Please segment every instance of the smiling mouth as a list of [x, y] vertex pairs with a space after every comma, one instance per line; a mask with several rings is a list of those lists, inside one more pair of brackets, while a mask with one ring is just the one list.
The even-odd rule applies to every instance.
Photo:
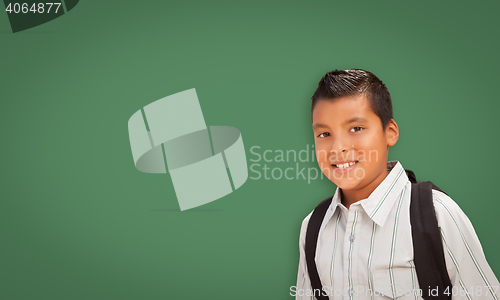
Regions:
[[357, 161], [353, 161], [355, 162], [350, 162], [342, 164], [332, 164], [332, 166], [341, 170], [344, 169], [346, 169], [353, 166], [359, 162]]

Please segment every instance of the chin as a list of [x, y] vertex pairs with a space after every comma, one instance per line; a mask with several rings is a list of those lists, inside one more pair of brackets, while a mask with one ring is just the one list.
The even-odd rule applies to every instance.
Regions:
[[[341, 189], [344, 190], [351, 190], [355, 189], [359, 186], [360, 182], [360, 178], [340, 178], [332, 176], [334, 170], [329, 168], [328, 172], [326, 172], [324, 172], [324, 175], [332, 182]], [[330, 172], [333, 172], [329, 174], [328, 173], [329, 171]]]
[[359, 185], [359, 181], [357, 180], [336, 180], [336, 182], [332, 180], [339, 188], [346, 191], [349, 190], [355, 190]]

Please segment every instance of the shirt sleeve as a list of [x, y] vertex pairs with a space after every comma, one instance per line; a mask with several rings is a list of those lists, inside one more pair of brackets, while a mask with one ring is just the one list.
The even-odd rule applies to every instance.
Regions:
[[295, 300], [315, 300], [311, 295], [312, 288], [311, 285], [307, 269], [305, 255], [305, 234], [307, 229], [307, 225], [311, 214], [310, 214], [303, 220], [301, 228], [299, 242], [299, 254], [300, 252], [299, 260], [299, 264], [297, 278], [297, 283], [294, 291], [292, 286], [291, 295], [295, 295]]
[[446, 265], [453, 289], [449, 292], [453, 299], [500, 299], [500, 285], [498, 280], [487, 262], [479, 240], [469, 219], [455, 202], [448, 196], [441, 192], [433, 190], [434, 205], [438, 222], [441, 232], [445, 257]]

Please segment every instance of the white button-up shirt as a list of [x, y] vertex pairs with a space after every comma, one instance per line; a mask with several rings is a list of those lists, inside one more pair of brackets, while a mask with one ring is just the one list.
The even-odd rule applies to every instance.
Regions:
[[[410, 221], [411, 184], [401, 164], [397, 161], [392, 161], [387, 164], [390, 172], [380, 185], [372, 192], [368, 198], [354, 203], [348, 209], [340, 202], [340, 191], [337, 189], [320, 228], [315, 259], [321, 282], [330, 299], [422, 299], [413, 260], [413, 246]], [[456, 203], [444, 193], [433, 190], [433, 197], [437, 220], [441, 231], [446, 265], [453, 289], [448, 291], [453, 299], [500, 299], [500, 285], [486, 260], [479, 241], [470, 221]], [[297, 281], [297, 285], [290, 289], [290, 294], [298, 299], [314, 299], [305, 261], [305, 235], [311, 213], [303, 221], [300, 234], [300, 257]]]

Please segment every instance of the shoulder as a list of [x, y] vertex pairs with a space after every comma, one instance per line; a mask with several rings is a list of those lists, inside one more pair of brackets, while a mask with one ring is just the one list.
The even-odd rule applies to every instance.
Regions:
[[436, 212], [436, 216], [438, 221], [439, 227], [443, 228], [444, 227], [448, 228], [450, 227], [459, 229], [458, 228], [471, 225], [470, 221], [466, 215], [456, 202], [450, 197], [444, 193], [440, 191], [432, 189], [434, 207]]
[[318, 209], [321, 211], [326, 212], [325, 218], [328, 214], [328, 212], [332, 206], [332, 200], [334, 196], [329, 196], [318, 203], [314, 209], [303, 219], [302, 223], [301, 230], [303, 230], [307, 229], [307, 227], [312, 216], [315, 210]]
[[[300, 234], [301, 238], [305, 238], [305, 235], [311, 218], [314, 212], [317, 208], [320, 208], [320, 210], [325, 210], [326, 214], [323, 218], [322, 222], [324, 222], [329, 219], [333, 210], [331, 209], [332, 207], [332, 202], [333, 196], [330, 196], [325, 199], [318, 203], [318, 204], [302, 221]], [[318, 216], [319, 215], [314, 216], [317, 218]]]
[[[433, 190], [433, 197], [437, 220], [445, 243], [450, 247], [455, 248], [460, 245], [469, 247], [476, 244], [478, 249], [483, 251], [473, 226], [470, 220], [459, 206], [452, 198], [440, 191]], [[461, 250], [465, 252], [465, 248]]]
[[432, 199], [434, 203], [434, 207], [438, 221], [457, 221], [464, 218], [469, 220], [463, 211], [458, 205], [451, 197], [440, 191], [432, 189]]

